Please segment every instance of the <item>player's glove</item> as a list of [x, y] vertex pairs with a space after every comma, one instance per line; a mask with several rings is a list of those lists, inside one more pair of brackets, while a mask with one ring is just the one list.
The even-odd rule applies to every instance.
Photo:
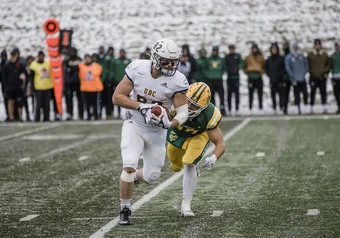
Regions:
[[205, 158], [205, 161], [202, 167], [204, 168], [202, 169], [208, 170], [212, 169], [214, 165], [214, 164], [216, 161], [217, 160], [216, 155], [213, 154], [212, 156], [208, 157]]
[[139, 108], [138, 106], [138, 111], [140, 111], [140, 112], [143, 116], [146, 124], [148, 124], [151, 118], [152, 113], [151, 112], [151, 108], [157, 105], [158, 104], [148, 104], [140, 103]]
[[162, 107], [160, 107], [162, 111], [161, 115], [163, 116], [159, 117], [151, 113], [151, 119], [152, 123], [158, 126], [164, 128], [162, 129], [167, 129], [171, 126], [171, 122], [167, 114], [166, 110]]

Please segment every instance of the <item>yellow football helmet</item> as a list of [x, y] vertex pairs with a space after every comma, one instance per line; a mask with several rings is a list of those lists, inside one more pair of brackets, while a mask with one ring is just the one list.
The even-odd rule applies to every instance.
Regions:
[[208, 105], [210, 101], [211, 97], [211, 93], [210, 89], [208, 85], [202, 82], [197, 82], [190, 85], [188, 90], [186, 94], [186, 96], [189, 102], [197, 107], [197, 109], [193, 110], [189, 108], [189, 118], [193, 118], [199, 115]]

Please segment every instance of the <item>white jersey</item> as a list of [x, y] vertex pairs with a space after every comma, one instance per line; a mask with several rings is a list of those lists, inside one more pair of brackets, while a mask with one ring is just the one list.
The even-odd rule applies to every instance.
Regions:
[[[150, 104], [157, 103], [166, 107], [170, 110], [172, 103], [172, 99], [175, 94], [180, 92], [185, 93], [188, 89], [188, 82], [185, 76], [177, 70], [173, 76], [162, 76], [155, 79], [151, 75], [151, 70], [152, 60], [135, 60], [129, 64], [125, 70], [126, 75], [131, 81], [134, 85], [131, 95], [132, 100], [138, 101], [142, 103], [148, 103]], [[136, 110], [127, 110], [126, 114], [125, 119], [131, 119], [139, 124], [145, 124], [144, 119], [140, 112]]]

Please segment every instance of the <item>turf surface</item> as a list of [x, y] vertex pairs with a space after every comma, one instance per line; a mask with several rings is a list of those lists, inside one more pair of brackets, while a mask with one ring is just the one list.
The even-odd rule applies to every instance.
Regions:
[[[226, 142], [226, 152], [212, 171], [202, 171], [191, 207], [197, 216], [190, 218], [180, 218], [179, 213], [181, 198], [181, 178], [133, 213], [134, 225], [127, 227], [115, 227], [105, 236], [110, 237], [340, 237], [340, 210], [338, 204], [340, 197], [340, 142], [338, 135], [340, 128], [340, 119], [325, 120], [280, 120], [252, 121]], [[0, 142], [0, 237], [88, 237], [118, 215], [119, 199], [118, 181], [121, 169], [121, 162], [119, 145], [121, 125], [80, 125], [63, 124], [54, 128], [31, 134], [45, 136], [58, 135], [63, 140], [32, 140], [28, 135]], [[139, 184], [135, 189], [133, 202], [137, 201], [160, 183], [173, 174], [166, 163], [159, 183], [153, 186]], [[10, 135], [18, 132], [18, 126], [0, 127], [0, 136]], [[239, 121], [221, 122], [221, 130], [225, 134], [240, 122]], [[321, 214], [314, 216], [306, 216], [308, 209], [318, 209]], [[31, 213], [40, 215], [29, 221], [18, 221]], [[223, 212], [220, 216], [211, 216], [216, 211]], [[263, 157], [255, 157], [258, 152], [266, 153]], [[81, 156], [89, 156], [86, 160], [78, 161]], [[65, 135], [78, 135], [78, 137], [64, 138]], [[318, 156], [317, 151], [323, 151], [326, 155]], [[27, 161], [19, 162], [23, 158], [31, 158]]]

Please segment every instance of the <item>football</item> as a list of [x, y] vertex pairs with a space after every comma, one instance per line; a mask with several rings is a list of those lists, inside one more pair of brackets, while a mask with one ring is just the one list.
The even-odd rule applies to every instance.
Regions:
[[154, 115], [158, 117], [162, 117], [163, 116], [162, 113], [161, 107], [163, 107], [165, 110], [167, 114], [169, 119], [170, 119], [170, 113], [168, 109], [169, 108], [167, 108], [163, 106], [162, 106], [156, 106], [152, 108], [151, 111]]

